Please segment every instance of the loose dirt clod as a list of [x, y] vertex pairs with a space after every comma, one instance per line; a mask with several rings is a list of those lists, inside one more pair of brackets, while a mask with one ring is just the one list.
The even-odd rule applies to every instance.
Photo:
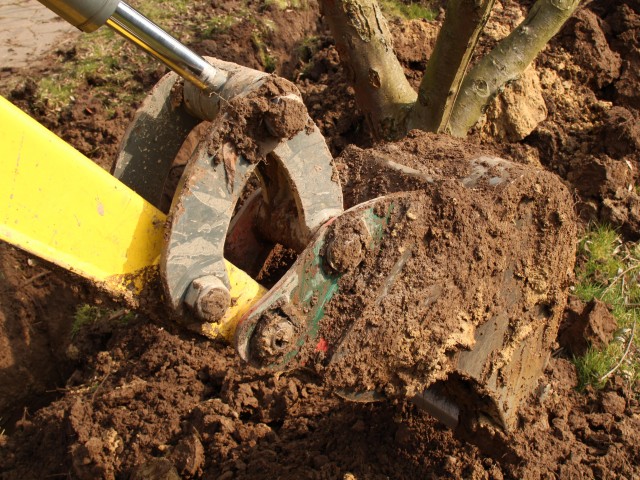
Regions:
[[300, 99], [300, 93], [292, 83], [276, 76], [269, 76], [261, 86], [245, 95], [237, 95], [232, 100], [221, 102], [220, 112], [212, 123], [208, 131], [209, 143], [209, 154], [218, 156], [218, 161], [224, 160], [224, 146], [228, 145], [250, 162], [256, 162], [262, 160], [259, 148], [260, 141], [274, 137], [281, 139], [289, 139], [309, 126], [310, 119], [305, 106]]
[[605, 304], [599, 300], [595, 300], [586, 305], [574, 298], [570, 301], [565, 313], [565, 317], [559, 331], [558, 342], [572, 354], [576, 356], [583, 355], [591, 345], [600, 349], [605, 346], [611, 341], [613, 334], [618, 327], [615, 319]]

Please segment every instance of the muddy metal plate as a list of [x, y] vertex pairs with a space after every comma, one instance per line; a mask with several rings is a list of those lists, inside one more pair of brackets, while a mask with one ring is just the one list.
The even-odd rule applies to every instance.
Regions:
[[160, 207], [164, 186], [172, 164], [184, 141], [192, 130], [201, 120], [193, 116], [184, 108], [179, 91], [181, 82], [177, 74], [169, 73], [158, 82], [143, 103], [126, 132], [120, 147], [113, 172], [114, 176], [155, 206]]
[[[171, 207], [161, 265], [164, 286], [170, 306], [184, 317], [191, 313], [181, 307], [194, 280], [213, 276], [228, 287], [229, 283], [223, 257], [225, 239], [236, 205], [251, 175], [256, 168], [256, 158], [250, 163], [236, 153], [233, 143], [225, 143], [216, 154], [209, 153], [210, 137], [205, 132], [189, 161]], [[115, 175], [154, 204], [158, 205], [174, 158], [188, 134], [201, 119], [211, 120], [219, 116], [220, 102], [247, 95], [272, 78], [264, 73], [215, 59], [207, 59], [226, 75], [226, 80], [216, 92], [204, 94], [182, 85], [175, 74], [165, 76], [145, 101], [124, 139], [115, 168]], [[298, 250], [304, 249], [310, 238], [323, 223], [342, 212], [342, 194], [332, 157], [319, 130], [314, 125], [289, 138], [266, 137], [253, 140], [259, 145], [261, 157], [258, 168], [263, 185], [260, 207], [252, 210], [251, 215], [259, 214], [265, 230], [274, 236], [270, 240]], [[259, 258], [261, 253], [241, 250], [239, 256], [254, 255]], [[302, 105], [300, 97], [292, 94], [288, 98]], [[256, 224], [258, 219], [247, 219], [242, 225]], [[209, 321], [208, 315], [200, 315], [199, 321]], [[245, 229], [246, 235], [253, 235], [252, 231]], [[214, 284], [208, 281], [206, 288]]]
[[[324, 316], [324, 307], [338, 290], [338, 282], [344, 272], [335, 264], [336, 260], [326, 253], [331, 250], [331, 243], [339, 240], [330, 236], [335, 218], [325, 224], [317, 233], [311, 244], [299, 257], [289, 271], [270, 291], [243, 319], [236, 331], [236, 348], [243, 359], [255, 365], [275, 370], [288, 368], [304, 345], [316, 340], [320, 321]], [[371, 201], [348, 210], [341, 218], [361, 227], [362, 232], [361, 258], [368, 252], [374, 252], [379, 245], [388, 221], [390, 212], [393, 208], [392, 202], [380, 209], [374, 208], [383, 202]]]

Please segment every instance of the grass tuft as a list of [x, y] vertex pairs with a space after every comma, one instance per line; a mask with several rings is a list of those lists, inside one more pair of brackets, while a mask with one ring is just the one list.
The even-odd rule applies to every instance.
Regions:
[[78, 306], [74, 315], [71, 331], [71, 337], [75, 338], [80, 331], [84, 328], [95, 323], [100, 318], [105, 315], [105, 310], [98, 307], [85, 304]]
[[588, 386], [598, 389], [604, 388], [608, 380], [605, 376], [609, 371], [611, 371], [617, 362], [616, 358], [622, 354], [620, 346], [612, 342], [612, 343], [602, 350], [591, 348], [582, 356], [574, 358], [574, 362], [578, 376], [578, 389], [582, 391]]
[[[59, 111], [73, 103], [78, 92], [88, 82], [91, 86], [91, 95], [101, 100], [106, 105], [131, 105], [141, 100], [149, 92], [139, 84], [139, 71], [155, 71], [159, 63], [142, 52], [108, 28], [104, 27], [93, 33], [80, 36], [72, 52], [61, 52], [59, 66], [57, 70], [46, 77], [36, 80], [38, 88], [35, 101], [45, 109]], [[188, 0], [130, 0], [132, 5], [166, 30], [177, 35], [185, 42], [189, 41], [188, 31], [198, 31], [198, 27], [192, 24], [197, 21], [192, 13], [193, 7]]]
[[431, 20], [435, 19], [437, 15], [437, 11], [428, 4], [410, 2], [408, 3], [398, 0], [381, 0], [380, 5], [384, 14], [391, 18], [397, 18], [409, 20], [416, 19], [422, 19]]
[[114, 324], [125, 325], [135, 318], [135, 314], [127, 309], [110, 310], [86, 304], [82, 304], [77, 307], [71, 329], [71, 336], [73, 340], [83, 329], [100, 321], [108, 323], [114, 322]]
[[204, 37], [207, 38], [220, 34], [226, 33], [234, 26], [238, 24], [242, 20], [237, 16], [229, 14], [228, 15], [214, 16], [209, 19], [206, 26], [204, 30]]
[[576, 282], [572, 293], [586, 303], [595, 299], [607, 302], [618, 325], [618, 330], [613, 339], [604, 349], [590, 348], [585, 355], [574, 359], [579, 381], [578, 387], [582, 390], [589, 385], [598, 389], [604, 387], [611, 376], [615, 374], [623, 377], [637, 391], [640, 377], [640, 357], [639, 350], [640, 342], [638, 338], [636, 325], [640, 316], [640, 245], [632, 243], [623, 243], [615, 229], [608, 225], [594, 225], [579, 243], [576, 271]]
[[275, 7], [280, 10], [304, 10], [308, 8], [309, 4], [308, 0], [264, 0], [263, 3], [266, 7], [271, 6]]
[[278, 62], [277, 58], [271, 54], [268, 48], [264, 42], [260, 33], [255, 30], [252, 34], [251, 39], [252, 43], [257, 50], [260, 60], [265, 72], [269, 73], [273, 73], [277, 68]]

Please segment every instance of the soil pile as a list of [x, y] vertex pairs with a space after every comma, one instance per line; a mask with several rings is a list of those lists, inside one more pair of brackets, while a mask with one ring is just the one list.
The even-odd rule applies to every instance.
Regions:
[[538, 60], [538, 69], [542, 80], [543, 94], [550, 115], [524, 142], [538, 149], [541, 162], [568, 180], [581, 195], [577, 210], [585, 220], [602, 220], [621, 226], [624, 233], [631, 238], [637, 239], [640, 231], [640, 199], [637, 188], [640, 168], [640, 98], [637, 87], [640, 57], [638, 53], [640, 21], [640, 4], [635, 1], [595, 1], [577, 12]]
[[25, 415], [11, 435], [0, 440], [0, 469], [5, 479], [38, 478], [59, 474], [82, 479], [127, 477], [154, 459], [165, 457], [184, 478], [348, 478], [348, 472], [358, 478], [538, 478], [552, 475], [563, 479], [581, 475], [588, 478], [619, 476], [638, 477], [640, 442], [638, 436], [640, 405], [625, 385], [616, 382], [603, 392], [576, 393], [573, 366], [564, 359], [552, 359], [540, 387], [520, 414], [520, 435], [510, 438], [509, 453], [488, 443], [481, 449], [453, 437], [452, 433], [409, 403], [353, 404], [340, 399], [303, 372], [278, 376], [263, 375], [240, 362], [232, 350], [197, 338], [177, 334], [144, 322], [135, 322], [110, 332], [110, 338], [98, 352], [82, 351], [88, 358], [70, 378], [64, 397], [33, 415]]
[[[517, 398], [525, 397], [532, 391], [529, 369], [542, 371], [546, 356], [538, 352], [549, 351], [566, 301], [567, 273], [573, 269], [575, 230], [569, 192], [555, 176], [541, 170], [487, 156], [458, 160], [435, 154], [437, 150], [455, 152], [456, 143], [444, 137], [415, 132], [404, 141], [368, 150], [349, 147], [338, 160], [350, 169], [346, 188], [352, 192], [369, 192], [374, 178], [384, 178], [388, 185], [379, 185], [375, 195], [415, 189], [413, 193], [393, 196], [375, 208], [393, 204], [380, 248], [362, 254], [363, 262], [356, 268], [349, 268], [339, 282], [340, 289], [326, 308], [319, 332], [328, 348], [307, 366], [320, 362], [327, 383], [354, 392], [376, 391], [391, 397], [413, 397], [435, 382], [460, 375], [469, 378], [466, 393], [491, 390], [492, 376], [501, 378], [500, 404], [498, 417], [509, 416]], [[359, 222], [354, 212], [339, 219], [332, 229], [337, 238], [367, 237], [353, 230]], [[355, 193], [356, 204], [370, 199]], [[476, 350], [491, 351], [491, 355], [467, 352]], [[525, 351], [520, 351], [522, 338], [527, 338]], [[487, 346], [486, 338], [500, 339]], [[372, 241], [362, 238], [363, 249]]]

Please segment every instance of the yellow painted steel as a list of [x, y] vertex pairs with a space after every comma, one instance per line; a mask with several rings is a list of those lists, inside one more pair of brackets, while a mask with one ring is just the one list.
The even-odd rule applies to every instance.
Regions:
[[201, 333], [210, 338], [225, 338], [227, 341], [232, 342], [238, 321], [259, 299], [263, 297], [267, 290], [254, 280], [242, 270], [236, 267], [228, 261], [225, 261], [226, 269], [230, 283], [231, 306], [226, 313], [222, 320], [218, 322], [206, 323], [202, 324], [201, 329]]
[[[65, 142], [2, 97], [0, 99], [0, 239], [92, 280], [113, 293], [126, 298], [135, 305], [137, 296], [143, 289], [147, 281], [157, 275], [157, 266], [163, 241], [164, 214]], [[234, 306], [220, 323], [203, 325], [203, 333], [208, 336], [232, 338], [238, 318], [264, 294], [265, 290], [243, 271], [227, 263]]]
[[0, 102], [0, 145], [2, 149], [2, 159], [0, 163], [0, 238], [96, 282], [107, 282], [113, 290], [128, 287], [113, 280], [118, 276], [130, 275], [157, 263], [162, 242], [164, 215], [79, 152], [3, 98]]

